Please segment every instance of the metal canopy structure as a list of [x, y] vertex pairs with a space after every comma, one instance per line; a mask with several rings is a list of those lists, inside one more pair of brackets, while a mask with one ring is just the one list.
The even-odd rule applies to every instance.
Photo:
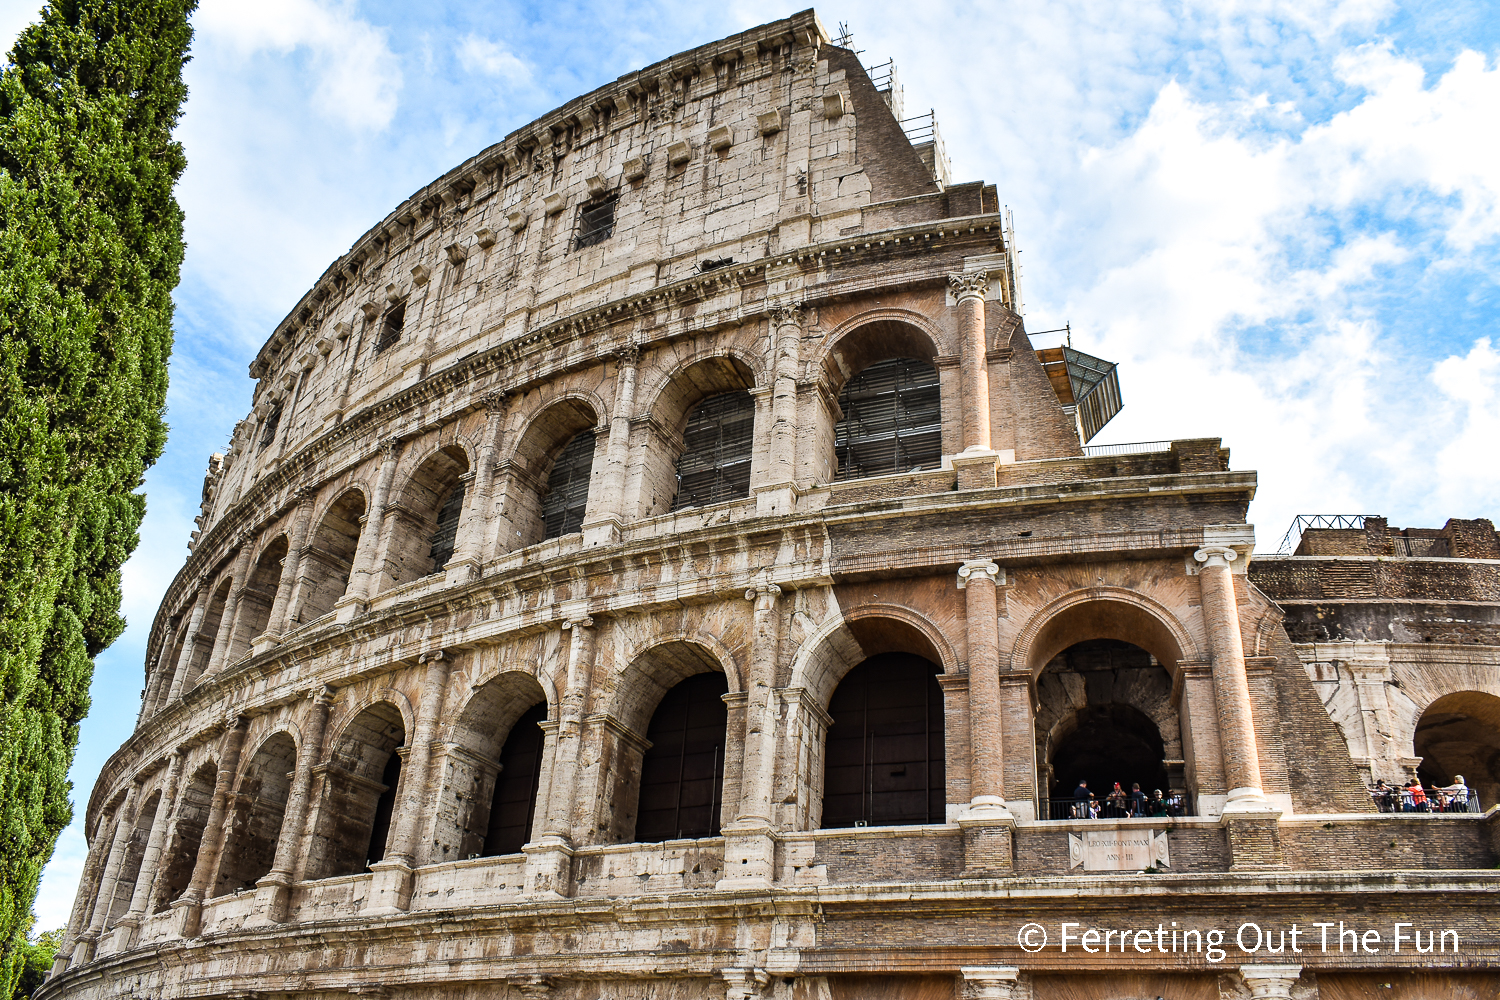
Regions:
[[1088, 443], [1123, 407], [1118, 379], [1116, 363], [1108, 362], [1067, 346], [1040, 349], [1036, 352], [1060, 401], [1066, 406], [1076, 408], [1076, 417], [1082, 443]]

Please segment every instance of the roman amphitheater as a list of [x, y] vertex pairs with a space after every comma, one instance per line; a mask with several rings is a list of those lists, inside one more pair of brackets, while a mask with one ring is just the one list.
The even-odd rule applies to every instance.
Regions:
[[[1313, 518], [1274, 556], [1259, 555], [1246, 514], [1258, 482], [1216, 438], [1089, 446], [1122, 401], [1115, 366], [1024, 329], [1012, 234], [995, 185], [951, 182], [935, 121], [905, 116], [893, 65], [868, 70], [807, 12], [671, 57], [570, 102], [437, 178], [372, 227], [295, 305], [251, 363], [252, 407], [205, 478], [199, 530], [153, 624], [138, 728], [106, 765], [86, 805], [90, 858], [45, 1000], [380, 997], [395, 1000], [978, 1000], [1495, 997], [1500, 952], [1500, 541], [1488, 520], [1397, 530], [1375, 516]], [[1429, 790], [1375, 800], [1367, 786], [1416, 778]], [[1219, 387], [1182, 385], [1183, 407], [1218, 406]], [[1146, 800], [1107, 796], [1117, 780]]]

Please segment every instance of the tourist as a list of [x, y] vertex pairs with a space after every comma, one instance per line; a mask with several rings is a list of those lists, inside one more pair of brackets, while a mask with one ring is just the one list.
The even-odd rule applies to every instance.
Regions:
[[1146, 815], [1148, 800], [1139, 783], [1133, 783], [1130, 795], [1130, 816], [1141, 817]]
[[1120, 782], [1115, 782], [1111, 791], [1106, 799], [1108, 807], [1107, 815], [1113, 818], [1124, 818], [1127, 814], [1127, 797]]
[[1165, 817], [1168, 815], [1167, 808], [1167, 803], [1160, 789], [1155, 789], [1153, 792], [1149, 802], [1149, 815], [1153, 817]]
[[1072, 814], [1074, 818], [1092, 818], [1091, 806], [1093, 798], [1093, 794], [1088, 788], [1086, 779], [1080, 779], [1073, 793], [1074, 804]]
[[1437, 790], [1443, 793], [1447, 804], [1444, 811], [1463, 812], [1468, 811], [1470, 796], [1470, 791], [1462, 775], [1455, 775], [1452, 784]]

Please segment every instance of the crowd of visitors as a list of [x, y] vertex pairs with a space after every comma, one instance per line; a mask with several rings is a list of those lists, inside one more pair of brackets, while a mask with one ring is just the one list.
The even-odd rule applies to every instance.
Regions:
[[1436, 785], [1424, 788], [1419, 779], [1413, 777], [1404, 785], [1391, 785], [1380, 779], [1369, 790], [1378, 810], [1385, 813], [1423, 813], [1478, 812], [1481, 807], [1477, 794], [1467, 786], [1463, 775], [1456, 775], [1451, 785], [1440, 787]]
[[1126, 791], [1120, 782], [1115, 782], [1111, 791], [1101, 798], [1096, 797], [1085, 780], [1081, 780], [1073, 792], [1071, 802], [1056, 804], [1067, 809], [1067, 818], [1082, 819], [1160, 817], [1179, 817], [1185, 815], [1186, 811], [1182, 795], [1175, 792], [1165, 795], [1157, 788], [1148, 796], [1138, 783], [1133, 783], [1130, 791]]

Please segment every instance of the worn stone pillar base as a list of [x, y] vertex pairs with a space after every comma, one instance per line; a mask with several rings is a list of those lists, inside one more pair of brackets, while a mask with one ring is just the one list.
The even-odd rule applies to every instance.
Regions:
[[94, 958], [96, 940], [86, 932], [77, 939], [72, 957], [72, 964], [84, 966]]
[[56, 956], [50, 970], [49, 978], [55, 978], [67, 970], [72, 960], [72, 956], [59, 952]]
[[139, 918], [127, 914], [118, 921], [104, 942], [100, 954], [118, 954], [129, 951], [134, 945], [139, 931]]
[[458, 586], [479, 578], [480, 574], [480, 562], [477, 558], [467, 557], [450, 561], [445, 566], [445, 586]]
[[991, 450], [968, 450], [952, 457], [951, 464], [957, 474], [957, 490], [991, 489], [998, 485], [998, 453]]
[[794, 483], [779, 483], [756, 488], [753, 492], [756, 499], [756, 514], [761, 515], [783, 515], [795, 513], [799, 491]]
[[406, 912], [409, 908], [414, 885], [414, 870], [404, 860], [383, 860], [369, 866], [373, 874], [368, 895], [361, 910], [361, 915], [388, 915]]
[[247, 917], [245, 923], [247, 927], [263, 926], [287, 922], [290, 906], [292, 879], [287, 875], [274, 872], [263, 877], [256, 882], [256, 897], [251, 912]]
[[363, 614], [367, 607], [367, 603], [358, 597], [346, 596], [335, 602], [335, 619], [338, 624], [347, 624], [359, 615]]
[[170, 907], [173, 911], [176, 936], [185, 939], [191, 939], [199, 936], [202, 928], [202, 901], [186, 895], [170, 903]]
[[990, 878], [1014, 874], [1014, 841], [1015, 819], [1007, 813], [1003, 816], [974, 817], [967, 813], [957, 820], [962, 833], [964, 856], [963, 878]]
[[775, 836], [768, 823], [757, 821], [732, 823], [724, 828], [725, 848], [723, 876], [715, 886], [720, 890], [769, 889], [774, 881], [775, 847]]
[[279, 636], [266, 633], [251, 639], [251, 655], [256, 656], [260, 655], [274, 648], [280, 644]]
[[534, 843], [523, 845], [522, 850], [526, 856], [525, 877], [525, 895], [544, 897], [571, 897], [573, 889], [572, 870], [573, 849], [567, 841], [559, 837], [544, 836], [542, 840]]
[[1272, 811], [1252, 814], [1242, 813], [1226, 813], [1219, 822], [1225, 831], [1231, 855], [1231, 871], [1286, 868], [1279, 837], [1279, 812]]
[[583, 543], [585, 548], [597, 546], [618, 544], [623, 535], [623, 526], [620, 520], [611, 516], [606, 518], [583, 524], [581, 529], [583, 534]]

